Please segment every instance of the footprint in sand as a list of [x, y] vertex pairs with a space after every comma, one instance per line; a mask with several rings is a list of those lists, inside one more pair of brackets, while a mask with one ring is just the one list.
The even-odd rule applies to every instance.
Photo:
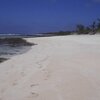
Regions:
[[25, 75], [25, 73], [23, 72], [21, 72], [22, 77], [26, 76]]
[[42, 71], [46, 74], [44, 75], [46, 75], [44, 80], [48, 80], [48, 79], [50, 76], [50, 72], [45, 70], [44, 68]]
[[38, 68], [42, 68], [43, 66], [39, 63], [41, 62], [36, 62], [36, 63], [38, 66]]
[[40, 84], [31, 84], [30, 87], [38, 86]]
[[39, 96], [39, 94], [34, 92], [31, 92], [30, 96], [27, 97], [30, 98], [35, 98]]
[[35, 63], [40, 66], [37, 68], [43, 68], [44, 66], [43, 67], [44, 64], [43, 63], [47, 60], [49, 56], [47, 56], [47, 57]]
[[14, 86], [17, 85], [17, 82], [15, 82], [11, 84]]
[[16, 78], [15, 80], [13, 80], [11, 85], [14, 86], [18, 84], [18, 82]]

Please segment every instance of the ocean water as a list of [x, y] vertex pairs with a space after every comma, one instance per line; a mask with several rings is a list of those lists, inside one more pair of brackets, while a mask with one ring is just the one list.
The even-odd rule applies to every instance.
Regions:
[[17, 46], [13, 47], [6, 45], [0, 45], [0, 58], [4, 58], [8, 59], [12, 57], [13, 56], [22, 54], [26, 52], [31, 49], [31, 46]]
[[[0, 62], [3, 62], [1, 60], [2, 58], [6, 59], [10, 59], [11, 57], [25, 53], [32, 48], [30, 47], [32, 46], [18, 46], [20, 45], [16, 46], [11, 46], [3, 44], [0, 44]], [[36, 37], [35, 35], [31, 35], [19, 34], [8, 34], [0, 33], [0, 38], [23, 38]]]

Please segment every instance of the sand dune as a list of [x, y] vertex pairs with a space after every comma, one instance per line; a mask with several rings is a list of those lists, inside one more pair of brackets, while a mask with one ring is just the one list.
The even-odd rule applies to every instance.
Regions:
[[100, 100], [100, 35], [82, 35], [78, 36], [72, 35], [74, 36], [67, 36], [51, 37], [31, 38], [27, 39], [27, 41], [37, 44], [38, 45], [33, 46], [31, 50], [30, 49], [27, 53], [20, 55], [18, 55], [9, 60], [5, 62], [0, 64], [0, 100]]

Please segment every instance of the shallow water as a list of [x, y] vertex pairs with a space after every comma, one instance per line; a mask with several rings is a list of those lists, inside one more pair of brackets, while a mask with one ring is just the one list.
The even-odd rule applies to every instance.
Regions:
[[6, 45], [0, 45], [0, 58], [7, 58], [8, 59], [12, 57], [13, 56], [25, 53], [26, 52], [31, 49], [31, 46], [19, 46], [13, 47]]

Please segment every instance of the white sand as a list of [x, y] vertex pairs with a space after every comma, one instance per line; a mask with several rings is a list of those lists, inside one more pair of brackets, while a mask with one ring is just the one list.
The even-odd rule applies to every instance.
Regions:
[[35, 38], [27, 39], [28, 41], [36, 43], [38, 45], [33, 46], [31, 50], [24, 54], [20, 55], [18, 55], [7, 61], [1, 64], [0, 65], [0, 100], [100, 100], [100, 35], [92, 35], [82, 36], [84, 35], [76, 36], [75, 35], [71, 36], [51, 37]]

